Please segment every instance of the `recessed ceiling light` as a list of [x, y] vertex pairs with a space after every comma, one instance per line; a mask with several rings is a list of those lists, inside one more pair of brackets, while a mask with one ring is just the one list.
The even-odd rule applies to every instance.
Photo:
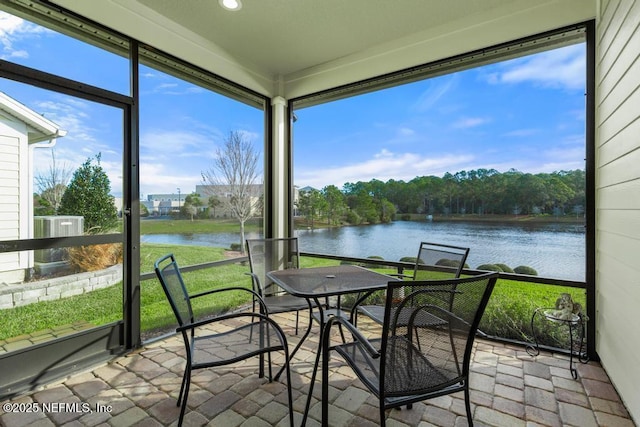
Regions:
[[219, 4], [224, 8], [231, 11], [236, 11], [241, 9], [242, 8], [242, 4], [240, 0], [219, 0]]

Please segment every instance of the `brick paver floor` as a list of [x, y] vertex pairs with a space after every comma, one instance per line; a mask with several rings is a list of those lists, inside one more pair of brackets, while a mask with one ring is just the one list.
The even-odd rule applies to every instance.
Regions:
[[[478, 426], [598, 426], [633, 427], [634, 423], [599, 363], [578, 364], [579, 377], [574, 381], [568, 369], [568, 358], [543, 352], [535, 358], [528, 355], [523, 347], [501, 344], [479, 339], [476, 343], [470, 383], [474, 423]], [[176, 426], [179, 411], [176, 402], [184, 364], [182, 339], [176, 335], [150, 344], [123, 357], [2, 403], [0, 425], [8, 427], [35, 426]], [[288, 425], [286, 387], [282, 380], [270, 383], [257, 375], [258, 360], [257, 358], [223, 368], [197, 371], [193, 378], [184, 426], [252, 427]], [[330, 390], [330, 426], [377, 426], [378, 404], [338, 356], [331, 359]], [[388, 426], [462, 426], [467, 425], [462, 392], [413, 405], [412, 409], [386, 411]], [[292, 382], [296, 426], [300, 423], [309, 388], [312, 366], [317, 346], [317, 324], [292, 361]], [[291, 348], [300, 338], [293, 333], [294, 316], [284, 315], [273, 316], [285, 327]], [[308, 426], [317, 426], [320, 415], [320, 382], [314, 389], [314, 397]], [[7, 412], [4, 403], [12, 403], [17, 412]], [[36, 407], [39, 411], [27, 413], [27, 409]]]

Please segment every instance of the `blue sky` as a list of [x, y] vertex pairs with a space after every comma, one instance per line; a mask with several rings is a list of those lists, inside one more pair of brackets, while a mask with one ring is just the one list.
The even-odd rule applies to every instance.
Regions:
[[[294, 179], [296, 185], [320, 188], [330, 184], [340, 187], [347, 182], [394, 179], [407, 181], [421, 175], [436, 175], [480, 168], [492, 168], [502, 172], [512, 169], [533, 173], [584, 168], [584, 128], [585, 54], [584, 45], [577, 45], [296, 111], [298, 119], [294, 126]], [[216, 147], [220, 146], [230, 131], [241, 131], [262, 152], [263, 116], [261, 111], [143, 66], [141, 76], [141, 192], [143, 197], [151, 193], [192, 192], [201, 181], [201, 172], [211, 167]], [[101, 152], [103, 166], [111, 179], [113, 195], [120, 195], [122, 182], [122, 126], [120, 112], [113, 108], [7, 81], [0, 80], [0, 90], [53, 121], [69, 133], [55, 145], [57, 161], [74, 169], [90, 157]], [[128, 93], [127, 61], [123, 59], [0, 12], [0, 55], [3, 59], [123, 93]], [[35, 150], [36, 173], [49, 167], [49, 150]]]
[[512, 168], [525, 172], [535, 173], [584, 168], [585, 144], [584, 96], [585, 86], [584, 44], [552, 51], [410, 84], [299, 111], [295, 125], [296, 183], [320, 187], [327, 182], [340, 186], [346, 182], [395, 179], [410, 180], [417, 176], [430, 175], [441, 176], [445, 173], [482, 168], [492, 168], [504, 173]]

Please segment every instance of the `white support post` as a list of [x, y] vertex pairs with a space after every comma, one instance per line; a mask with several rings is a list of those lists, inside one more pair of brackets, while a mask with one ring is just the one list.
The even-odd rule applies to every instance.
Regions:
[[272, 203], [273, 210], [272, 215], [273, 237], [277, 238], [288, 237], [289, 209], [289, 202], [292, 185], [289, 172], [290, 147], [288, 145], [288, 122], [287, 102], [283, 97], [277, 96], [272, 99], [273, 114], [272, 115], [273, 121], [272, 125], [273, 133], [272, 163], [270, 166], [273, 174]]

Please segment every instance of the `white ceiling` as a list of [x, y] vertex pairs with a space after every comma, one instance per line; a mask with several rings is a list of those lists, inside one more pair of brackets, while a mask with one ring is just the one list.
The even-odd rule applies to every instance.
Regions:
[[235, 13], [219, 7], [218, 0], [54, 0], [60, 5], [268, 96], [278, 95], [291, 98], [458, 54], [590, 19], [595, 16], [595, 0], [260, 0], [242, 0], [243, 8]]
[[391, 41], [399, 40], [411, 35], [456, 19], [463, 14], [472, 15], [504, 4], [505, 0], [441, 0], [437, 1], [413, 0], [291, 0], [287, 1], [245, 0], [243, 9], [232, 13], [221, 8], [216, 0], [204, 1], [138, 0], [144, 5], [205, 39], [214, 41], [220, 48], [234, 57], [241, 63], [256, 70], [261, 74], [273, 76], [286, 76], [318, 65], [325, 64]]

